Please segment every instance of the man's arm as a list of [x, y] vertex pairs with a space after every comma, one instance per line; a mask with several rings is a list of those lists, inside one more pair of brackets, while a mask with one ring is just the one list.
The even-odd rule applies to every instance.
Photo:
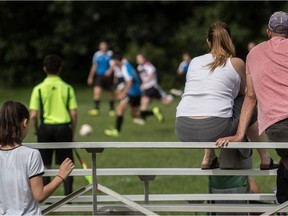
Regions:
[[77, 111], [76, 109], [72, 109], [68, 112], [70, 112], [71, 120], [71, 124], [73, 137], [74, 137], [76, 129], [77, 121]]
[[109, 63], [110, 67], [106, 70], [105, 75], [106, 76], [108, 77], [111, 76], [114, 70], [115, 65], [115, 61], [114, 60], [110, 60]]
[[87, 82], [88, 85], [92, 85], [93, 83], [93, 79], [97, 69], [97, 65], [93, 64], [91, 67], [88, 77]]
[[257, 100], [252, 80], [251, 75], [247, 75], [246, 82], [247, 80], [247, 90], [244, 101], [241, 111], [240, 120], [236, 134], [237, 135], [221, 138], [216, 141], [216, 146], [220, 147], [227, 146], [229, 142], [241, 142], [245, 135], [247, 129], [252, 117], [255, 108], [257, 104]]
[[31, 123], [34, 129], [34, 133], [37, 137], [38, 127], [38, 111], [36, 110], [31, 110], [30, 113], [30, 117]]

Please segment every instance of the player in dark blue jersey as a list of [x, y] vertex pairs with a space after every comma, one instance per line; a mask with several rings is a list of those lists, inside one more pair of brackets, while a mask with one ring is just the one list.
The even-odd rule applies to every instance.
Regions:
[[123, 120], [123, 116], [126, 109], [130, 106], [131, 108], [131, 114], [134, 119], [138, 119], [140, 116], [139, 109], [141, 98], [141, 87], [139, 79], [133, 67], [126, 61], [122, 61], [123, 57], [119, 54], [113, 56], [114, 64], [121, 68], [125, 82], [125, 86], [124, 88], [118, 96], [118, 98], [120, 101], [117, 107], [116, 108], [116, 118], [115, 129], [106, 129], [104, 132], [107, 136], [118, 137], [120, 134], [122, 128]]
[[103, 90], [107, 90], [108, 92], [108, 98], [110, 106], [109, 116], [113, 116], [115, 115], [114, 108], [114, 104], [113, 81], [113, 71], [110, 66], [110, 62], [112, 55], [112, 51], [108, 50], [108, 44], [104, 41], [103, 41], [99, 43], [99, 51], [97, 51], [94, 55], [92, 60], [92, 64], [88, 78], [87, 83], [94, 86], [93, 91], [94, 109], [90, 110], [89, 109], [89, 114], [94, 116], [99, 115], [101, 95]]

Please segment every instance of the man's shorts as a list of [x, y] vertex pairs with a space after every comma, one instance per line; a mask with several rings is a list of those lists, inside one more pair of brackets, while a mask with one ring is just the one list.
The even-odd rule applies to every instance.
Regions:
[[137, 96], [128, 95], [123, 99], [126, 103], [130, 104], [131, 107], [139, 107], [140, 105], [141, 99], [141, 95]]
[[106, 90], [112, 90], [113, 88], [113, 76], [108, 76], [95, 74], [94, 77], [94, 83], [93, 81], [94, 87], [100, 87]]
[[[267, 128], [265, 131], [266, 134], [270, 142], [288, 142], [288, 118], [285, 119], [275, 123]], [[276, 149], [277, 154], [281, 157], [288, 157], [288, 149]]]
[[122, 91], [125, 87], [125, 82], [124, 78], [120, 77], [122, 78], [117, 78], [116, 89]]
[[154, 98], [161, 99], [166, 97], [166, 93], [164, 92], [160, 86], [154, 86], [148, 89], [144, 90], [144, 96], [151, 98]]
[[[69, 124], [59, 124], [55, 125], [41, 124], [38, 130], [38, 141], [39, 143], [44, 142], [72, 142], [73, 137], [72, 132], [72, 130]], [[55, 149], [55, 153], [56, 164], [60, 165], [68, 156], [73, 162], [73, 153], [72, 149]], [[52, 163], [52, 158], [54, 150], [54, 149], [41, 149], [38, 151], [40, 151], [43, 161], [44, 165], [51, 165]]]

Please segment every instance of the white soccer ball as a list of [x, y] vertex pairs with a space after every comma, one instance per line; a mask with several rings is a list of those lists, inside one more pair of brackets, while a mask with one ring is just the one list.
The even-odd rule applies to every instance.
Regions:
[[93, 130], [92, 127], [88, 124], [84, 124], [80, 127], [79, 134], [82, 136], [87, 136], [91, 134], [92, 134]]

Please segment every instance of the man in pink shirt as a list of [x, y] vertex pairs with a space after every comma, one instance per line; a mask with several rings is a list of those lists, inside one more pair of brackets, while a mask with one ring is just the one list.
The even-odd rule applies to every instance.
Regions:
[[[261, 43], [253, 48], [249, 53], [247, 57], [246, 73], [247, 81], [247, 90], [241, 113], [240, 120], [237, 132], [235, 136], [222, 138], [216, 141], [216, 145], [219, 147], [227, 146], [229, 142], [238, 142], [242, 141], [256, 105], [257, 105], [258, 111], [259, 134], [265, 132], [271, 142], [288, 142], [288, 39], [288, 14], [284, 12], [280, 11], [275, 13], [270, 17], [267, 32], [269, 40]], [[280, 203], [288, 200], [288, 194], [278, 190], [284, 187], [283, 184], [288, 188], [288, 149], [275, 149], [281, 158], [280, 166], [277, 172], [277, 198]]]

